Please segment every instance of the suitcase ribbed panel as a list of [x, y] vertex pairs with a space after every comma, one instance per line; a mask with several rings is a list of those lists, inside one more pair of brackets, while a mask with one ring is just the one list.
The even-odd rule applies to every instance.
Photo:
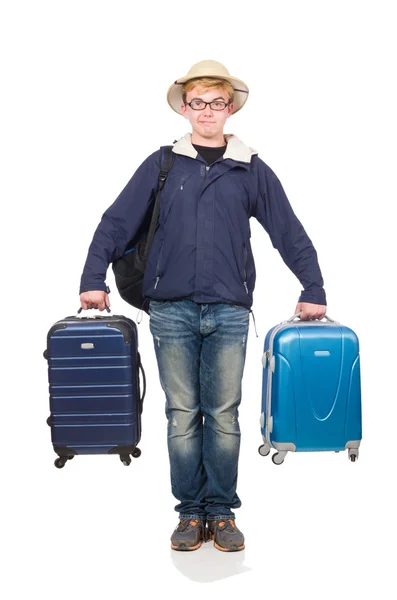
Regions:
[[[106, 453], [111, 449], [118, 446], [133, 446], [139, 442], [140, 430], [140, 410], [137, 397], [136, 332], [132, 331], [130, 343], [126, 343], [125, 330], [134, 327], [133, 323], [121, 317], [110, 317], [101, 319], [78, 319], [61, 321], [59, 327], [50, 332], [48, 343], [48, 360], [52, 443], [56, 446], [72, 448], [79, 454]], [[121, 332], [116, 326], [121, 318], [123, 327]]]

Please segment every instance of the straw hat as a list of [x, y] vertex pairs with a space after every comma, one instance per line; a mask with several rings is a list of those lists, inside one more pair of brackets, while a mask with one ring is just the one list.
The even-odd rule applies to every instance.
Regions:
[[183, 84], [191, 79], [201, 77], [209, 77], [219, 79], [223, 79], [229, 82], [234, 87], [234, 99], [233, 103], [234, 107], [233, 114], [242, 108], [248, 98], [249, 90], [247, 85], [241, 80], [235, 77], [231, 77], [228, 71], [224, 65], [216, 61], [210, 60], [204, 60], [193, 65], [187, 75], [176, 80], [169, 88], [167, 94], [167, 100], [172, 109], [181, 115], [181, 106], [183, 102], [182, 97], [182, 92]]

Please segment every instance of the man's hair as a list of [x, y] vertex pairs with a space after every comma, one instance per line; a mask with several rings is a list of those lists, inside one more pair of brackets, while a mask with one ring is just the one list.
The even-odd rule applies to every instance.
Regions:
[[196, 78], [188, 80], [183, 86], [182, 91], [182, 97], [184, 104], [186, 101], [187, 93], [196, 86], [203, 89], [220, 88], [224, 89], [227, 93], [229, 97], [229, 102], [232, 103], [234, 99], [234, 90], [232, 85], [226, 80], [207, 77], [202, 78]]

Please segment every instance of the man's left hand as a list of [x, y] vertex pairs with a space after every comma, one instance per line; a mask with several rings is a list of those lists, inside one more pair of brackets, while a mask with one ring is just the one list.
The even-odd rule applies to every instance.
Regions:
[[325, 305], [320, 305], [311, 303], [301, 302], [296, 305], [295, 314], [301, 312], [300, 319], [303, 320], [313, 320], [317, 319], [321, 320], [326, 314], [327, 306]]

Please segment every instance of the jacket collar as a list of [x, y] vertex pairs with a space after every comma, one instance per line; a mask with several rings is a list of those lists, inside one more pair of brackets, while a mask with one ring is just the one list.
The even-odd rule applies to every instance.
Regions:
[[[225, 134], [225, 138], [227, 145], [226, 151], [223, 156], [223, 159], [230, 159], [241, 162], [250, 164], [252, 156], [258, 154], [257, 151], [247, 146], [236, 136], [232, 134]], [[173, 149], [174, 153], [190, 157], [196, 159], [198, 154], [191, 142], [192, 133], [187, 133], [174, 144]]]

